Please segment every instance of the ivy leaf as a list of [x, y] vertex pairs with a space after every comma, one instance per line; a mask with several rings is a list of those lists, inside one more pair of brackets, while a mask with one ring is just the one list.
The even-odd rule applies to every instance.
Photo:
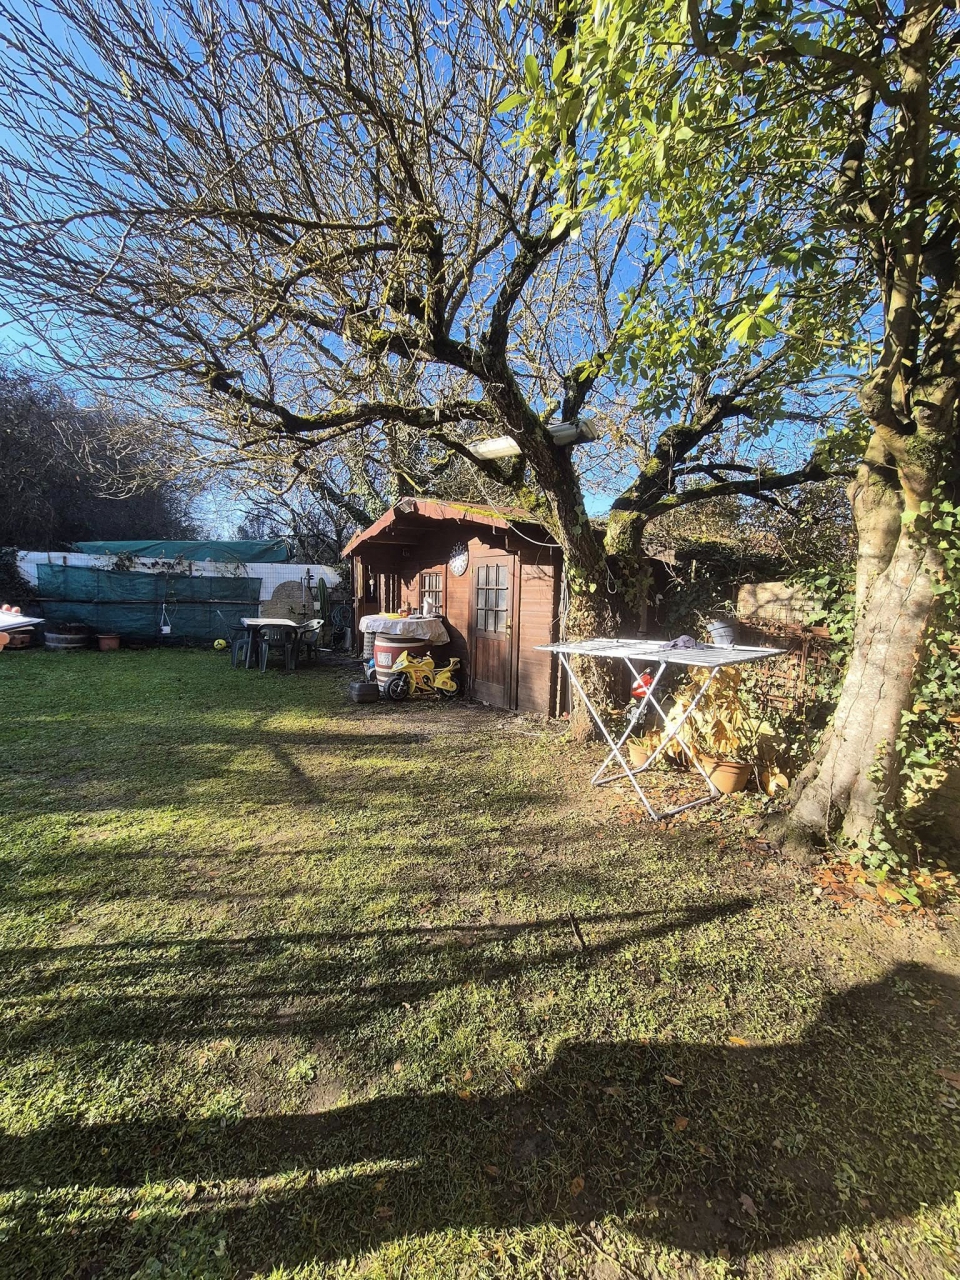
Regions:
[[509, 95], [499, 103], [496, 109], [498, 113], [505, 113], [510, 111], [521, 105], [525, 104], [528, 100], [528, 95], [517, 92]]

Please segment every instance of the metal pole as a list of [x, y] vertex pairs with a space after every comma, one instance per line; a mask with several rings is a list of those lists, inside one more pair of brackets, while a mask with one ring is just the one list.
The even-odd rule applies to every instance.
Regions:
[[615, 743], [602, 720], [594, 708], [573, 671], [565, 654], [559, 653], [559, 657], [573, 685], [579, 693], [592, 717], [600, 730], [640, 798], [651, 818], [657, 817], [642, 790], [637, 783], [625, 760], [621, 754], [617, 743]]
[[[651, 697], [667, 666], [666, 662], [661, 662], [655, 677], [641, 704], [636, 708], [618, 742], [618, 747], [623, 745], [649, 701], [659, 710], [658, 704]], [[607, 782], [621, 778], [621, 774], [613, 775], [609, 778], [602, 778], [603, 774], [613, 757], [611, 752], [606, 758], [591, 780], [592, 785], [602, 785]], [[635, 678], [639, 680], [640, 676], [628, 658], [623, 659]]]

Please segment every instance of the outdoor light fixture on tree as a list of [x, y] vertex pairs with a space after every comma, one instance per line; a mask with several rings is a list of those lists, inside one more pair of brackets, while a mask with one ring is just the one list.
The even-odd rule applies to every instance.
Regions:
[[[467, 447], [474, 457], [483, 460], [497, 460], [522, 455], [522, 448], [511, 436], [501, 436], [491, 439], [472, 441]], [[548, 427], [549, 434], [555, 444], [562, 447], [598, 440], [598, 430], [590, 423], [579, 420], [571, 423], [563, 422]]]

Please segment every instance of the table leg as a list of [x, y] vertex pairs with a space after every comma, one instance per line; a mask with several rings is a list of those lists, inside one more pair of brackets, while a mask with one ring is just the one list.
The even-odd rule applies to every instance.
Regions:
[[[707, 678], [681, 718], [637, 772], [641, 772], [652, 766], [666, 750], [672, 741], [679, 743], [694, 769], [698, 772], [706, 783], [708, 788], [708, 794], [685, 804], [662, 812], [657, 816], [661, 818], [674, 815], [694, 807], [711, 802], [722, 794], [720, 790], [704, 770], [691, 747], [681, 735], [681, 729], [692, 714], [701, 698], [707, 690], [720, 668], [716, 667], [709, 670]], [[652, 704], [666, 726], [667, 718], [661, 705], [652, 697]]]
[[248, 640], [245, 665], [245, 669], [250, 669], [253, 664], [253, 656], [257, 643], [258, 629], [255, 627], [248, 627]]
[[[631, 716], [623, 733], [617, 742], [617, 748], [622, 747], [632, 731], [641, 715], [645, 712], [648, 704], [657, 705], [651, 697], [666, 668], [666, 663], [661, 662], [653, 681], [643, 700]], [[624, 775], [618, 773], [606, 778], [602, 776], [614, 757], [614, 753], [610, 752], [591, 780], [592, 785], [598, 785], [618, 779]], [[641, 677], [631, 662], [625, 658], [626, 663], [636, 681]]]
[[605, 725], [602, 718], [597, 712], [573, 671], [566, 654], [560, 652], [558, 656], [573, 686], [579, 694], [591, 716], [611, 748], [611, 755], [617, 759], [624, 773], [629, 779], [650, 817], [657, 818], [656, 814], [620, 751], [621, 742], [615, 742]]
[[[602, 785], [626, 777], [637, 793], [650, 817], [658, 820], [716, 800], [722, 793], [702, 767], [693, 750], [681, 734], [682, 729], [715, 677], [719, 667], [711, 668], [706, 679], [684, 714], [643, 765], [633, 770], [624, 758], [621, 749], [635, 722], [631, 722], [619, 739], [615, 742], [575, 676], [565, 654], [559, 654], [560, 658], [574, 687], [576, 688], [611, 749], [603, 763], [591, 780], [593, 785]], [[653, 808], [637, 781], [637, 775], [646, 771], [658, 760], [673, 740], [679, 743], [694, 769], [700, 774], [708, 788], [708, 794], [685, 804], [657, 813]], [[667, 717], [654, 692], [667, 664], [662, 662], [655, 678], [645, 697], [644, 704], [652, 706], [666, 727]], [[621, 772], [604, 777], [604, 772], [614, 758], [621, 765]], [[632, 664], [626, 661], [632, 672], [636, 675]]]

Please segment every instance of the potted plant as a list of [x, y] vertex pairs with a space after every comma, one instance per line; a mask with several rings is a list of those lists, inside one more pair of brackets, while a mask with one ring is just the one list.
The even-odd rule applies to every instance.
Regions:
[[48, 620], [44, 633], [45, 648], [52, 651], [72, 651], [86, 649], [90, 639], [90, 628], [83, 624], [73, 623], [60, 623], [53, 620]]
[[660, 735], [654, 731], [648, 731], [641, 736], [628, 738], [626, 744], [628, 756], [632, 765], [636, 769], [642, 768], [657, 749], [660, 741]]
[[[691, 680], [677, 691], [667, 716], [667, 730], [676, 726], [693, 705], [692, 710], [681, 731], [697, 762], [718, 789], [726, 795], [745, 789], [758, 755], [760, 741], [770, 727], [747, 706], [741, 692], [742, 673], [738, 667], [726, 667], [717, 672], [706, 692], [699, 695], [707, 672], [694, 669]], [[677, 757], [688, 758], [676, 740], [667, 750]]]

